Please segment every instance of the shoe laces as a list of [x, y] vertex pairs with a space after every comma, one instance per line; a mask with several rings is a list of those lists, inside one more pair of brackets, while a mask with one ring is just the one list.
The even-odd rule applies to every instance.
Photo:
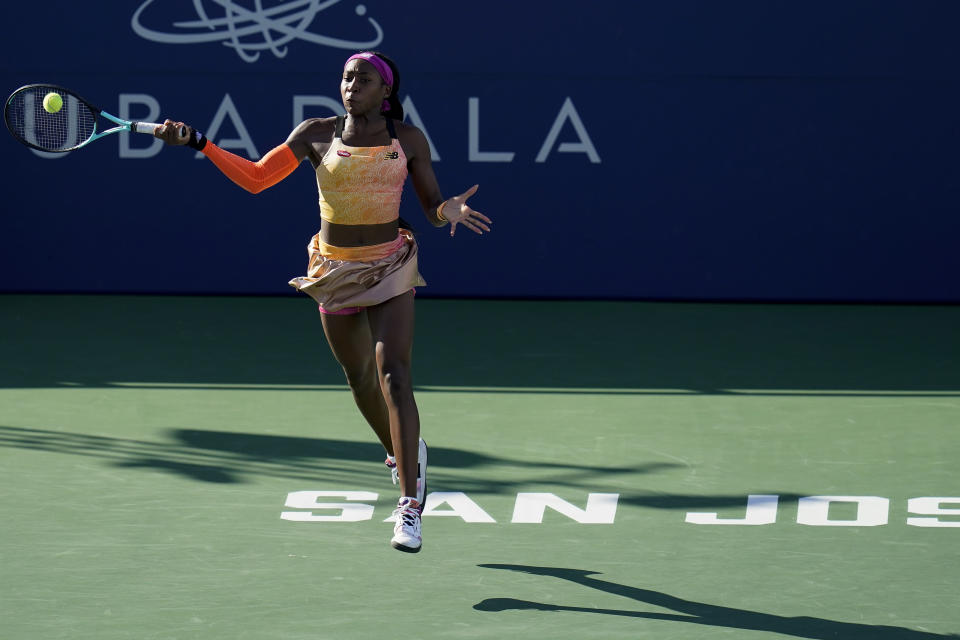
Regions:
[[416, 502], [412, 501], [402, 501], [392, 513], [396, 520], [395, 530], [398, 532], [405, 529], [407, 532], [419, 537], [421, 528], [421, 512], [419, 506]]

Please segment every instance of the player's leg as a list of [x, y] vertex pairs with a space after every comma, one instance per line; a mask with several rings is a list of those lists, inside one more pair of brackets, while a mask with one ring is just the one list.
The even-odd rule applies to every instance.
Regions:
[[334, 356], [342, 367], [358, 408], [383, 445], [388, 455], [394, 455], [394, 450], [388, 410], [381, 389], [374, 347], [374, 342], [365, 310], [358, 313], [346, 315], [322, 314], [322, 323], [326, 337]]
[[366, 310], [375, 347], [376, 360], [381, 388], [389, 416], [390, 429], [399, 472], [402, 495], [416, 497], [417, 462], [419, 449], [420, 421], [412, 387], [411, 366], [414, 325], [414, 293], [410, 291]]
[[[420, 515], [422, 511], [426, 484], [426, 447], [420, 438], [420, 421], [412, 386], [411, 363], [414, 328], [414, 293], [410, 291], [367, 310], [371, 330], [376, 347], [376, 357], [380, 378], [380, 382], [390, 418], [390, 425], [399, 472], [402, 497], [394, 514], [397, 519], [394, 538], [390, 542], [396, 549], [416, 553], [421, 547]], [[418, 485], [418, 475], [423, 477]]]

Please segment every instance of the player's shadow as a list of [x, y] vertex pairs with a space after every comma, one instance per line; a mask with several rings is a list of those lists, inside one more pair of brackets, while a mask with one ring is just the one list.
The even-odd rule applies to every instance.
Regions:
[[[367, 482], [371, 472], [382, 472], [383, 448], [376, 442], [189, 429], [169, 429], [164, 440], [146, 440], [77, 433], [65, 431], [0, 425], [0, 448], [40, 451], [98, 459], [114, 467], [160, 472], [200, 482], [219, 484], [239, 484], [258, 476], [293, 479], [302, 481]], [[430, 451], [434, 491], [454, 490], [472, 494], [510, 495], [531, 482], [542, 483], [572, 492], [608, 490], [619, 494], [618, 485], [623, 479], [669, 472], [686, 465], [670, 462], [642, 462], [623, 466], [597, 467], [569, 462], [534, 461], [494, 456], [462, 449], [432, 445]], [[742, 495], [695, 495], [629, 492], [620, 494], [618, 502], [622, 505], [650, 509], [678, 511], [745, 507], [747, 499]], [[797, 502], [801, 495], [795, 493], [764, 489], [763, 493], [777, 494], [781, 505]], [[490, 472], [491, 469], [511, 469], [508, 473]], [[473, 471], [464, 477], [463, 470]]]
[[[264, 476], [311, 480], [326, 478], [345, 480], [362, 477], [384, 459], [383, 447], [372, 439], [361, 441], [192, 429], [168, 429], [164, 440], [146, 440], [77, 433], [65, 431], [0, 425], [0, 447], [49, 452], [101, 459], [116, 467], [159, 471], [203, 482], [226, 484], [245, 482], [248, 477]], [[569, 462], [533, 461], [492, 456], [473, 451], [436, 445], [431, 447], [432, 466], [435, 470], [435, 487], [441, 488], [448, 468], [457, 471], [503, 466], [526, 470], [528, 476], [504, 479], [495, 474], [478, 473], [480, 480], [450, 476], [450, 484], [465, 492], [502, 494], [512, 492], [517, 485], [527, 482], [530, 473], [537, 474], [539, 480], [574, 489], [593, 488], [606, 477], [657, 473], [684, 466], [670, 462], [640, 462], [627, 466], [597, 467]], [[743, 503], [742, 497], [730, 497], [737, 503]]]
[[479, 567], [507, 570], [562, 579], [593, 589], [677, 612], [676, 614], [644, 611], [569, 606], [535, 602], [510, 598], [488, 598], [474, 605], [473, 609], [490, 612], [500, 612], [508, 610], [525, 610], [586, 613], [680, 622], [699, 625], [768, 632], [814, 640], [840, 639], [847, 640], [930, 640], [960, 637], [955, 634], [946, 635], [900, 627], [844, 622], [806, 616], [788, 617], [687, 600], [661, 592], [616, 583], [595, 578], [598, 572], [577, 569], [504, 564], [480, 564]]
[[[382, 472], [383, 448], [377, 442], [205, 430], [199, 429], [168, 429], [163, 440], [146, 440], [77, 433], [66, 431], [0, 425], [0, 448], [40, 451], [98, 459], [117, 468], [160, 472], [200, 482], [219, 484], [240, 484], [258, 476], [292, 479], [311, 482], [324, 481], [347, 483], [368, 482], [371, 472]], [[619, 493], [619, 504], [638, 508], [679, 511], [746, 507], [745, 495], [694, 495], [659, 493], [620, 492], [619, 487], [626, 478], [664, 473], [687, 467], [679, 463], [638, 461], [631, 465], [598, 467], [562, 461], [535, 461], [495, 456], [436, 444], [431, 446], [432, 488], [437, 491], [454, 490], [470, 494], [510, 495], [533, 482], [568, 490], [574, 498], [582, 490]], [[780, 505], [795, 503], [802, 495], [766, 488], [761, 493], [777, 494]]]

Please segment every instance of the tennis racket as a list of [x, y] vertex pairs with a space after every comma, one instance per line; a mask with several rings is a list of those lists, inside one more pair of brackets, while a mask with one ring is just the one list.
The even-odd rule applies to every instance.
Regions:
[[[117, 117], [97, 107], [71, 90], [59, 86], [47, 84], [31, 84], [19, 88], [7, 98], [4, 109], [4, 118], [7, 128], [18, 141], [29, 147], [48, 152], [66, 152], [78, 149], [98, 139], [113, 133], [128, 131], [152, 135], [158, 123], [128, 121]], [[62, 101], [62, 107], [52, 114], [44, 108], [44, 98], [51, 93], [59, 95]], [[98, 118], [102, 118], [117, 126], [99, 131]], [[181, 127], [180, 137], [187, 136], [186, 127]]]

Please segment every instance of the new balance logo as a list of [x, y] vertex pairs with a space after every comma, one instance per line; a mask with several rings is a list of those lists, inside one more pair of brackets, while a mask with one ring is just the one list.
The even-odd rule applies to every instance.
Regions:
[[399, 152], [395, 151], [393, 152], [387, 152], [384, 157], [384, 159], [390, 159], [395, 160], [399, 158]]

